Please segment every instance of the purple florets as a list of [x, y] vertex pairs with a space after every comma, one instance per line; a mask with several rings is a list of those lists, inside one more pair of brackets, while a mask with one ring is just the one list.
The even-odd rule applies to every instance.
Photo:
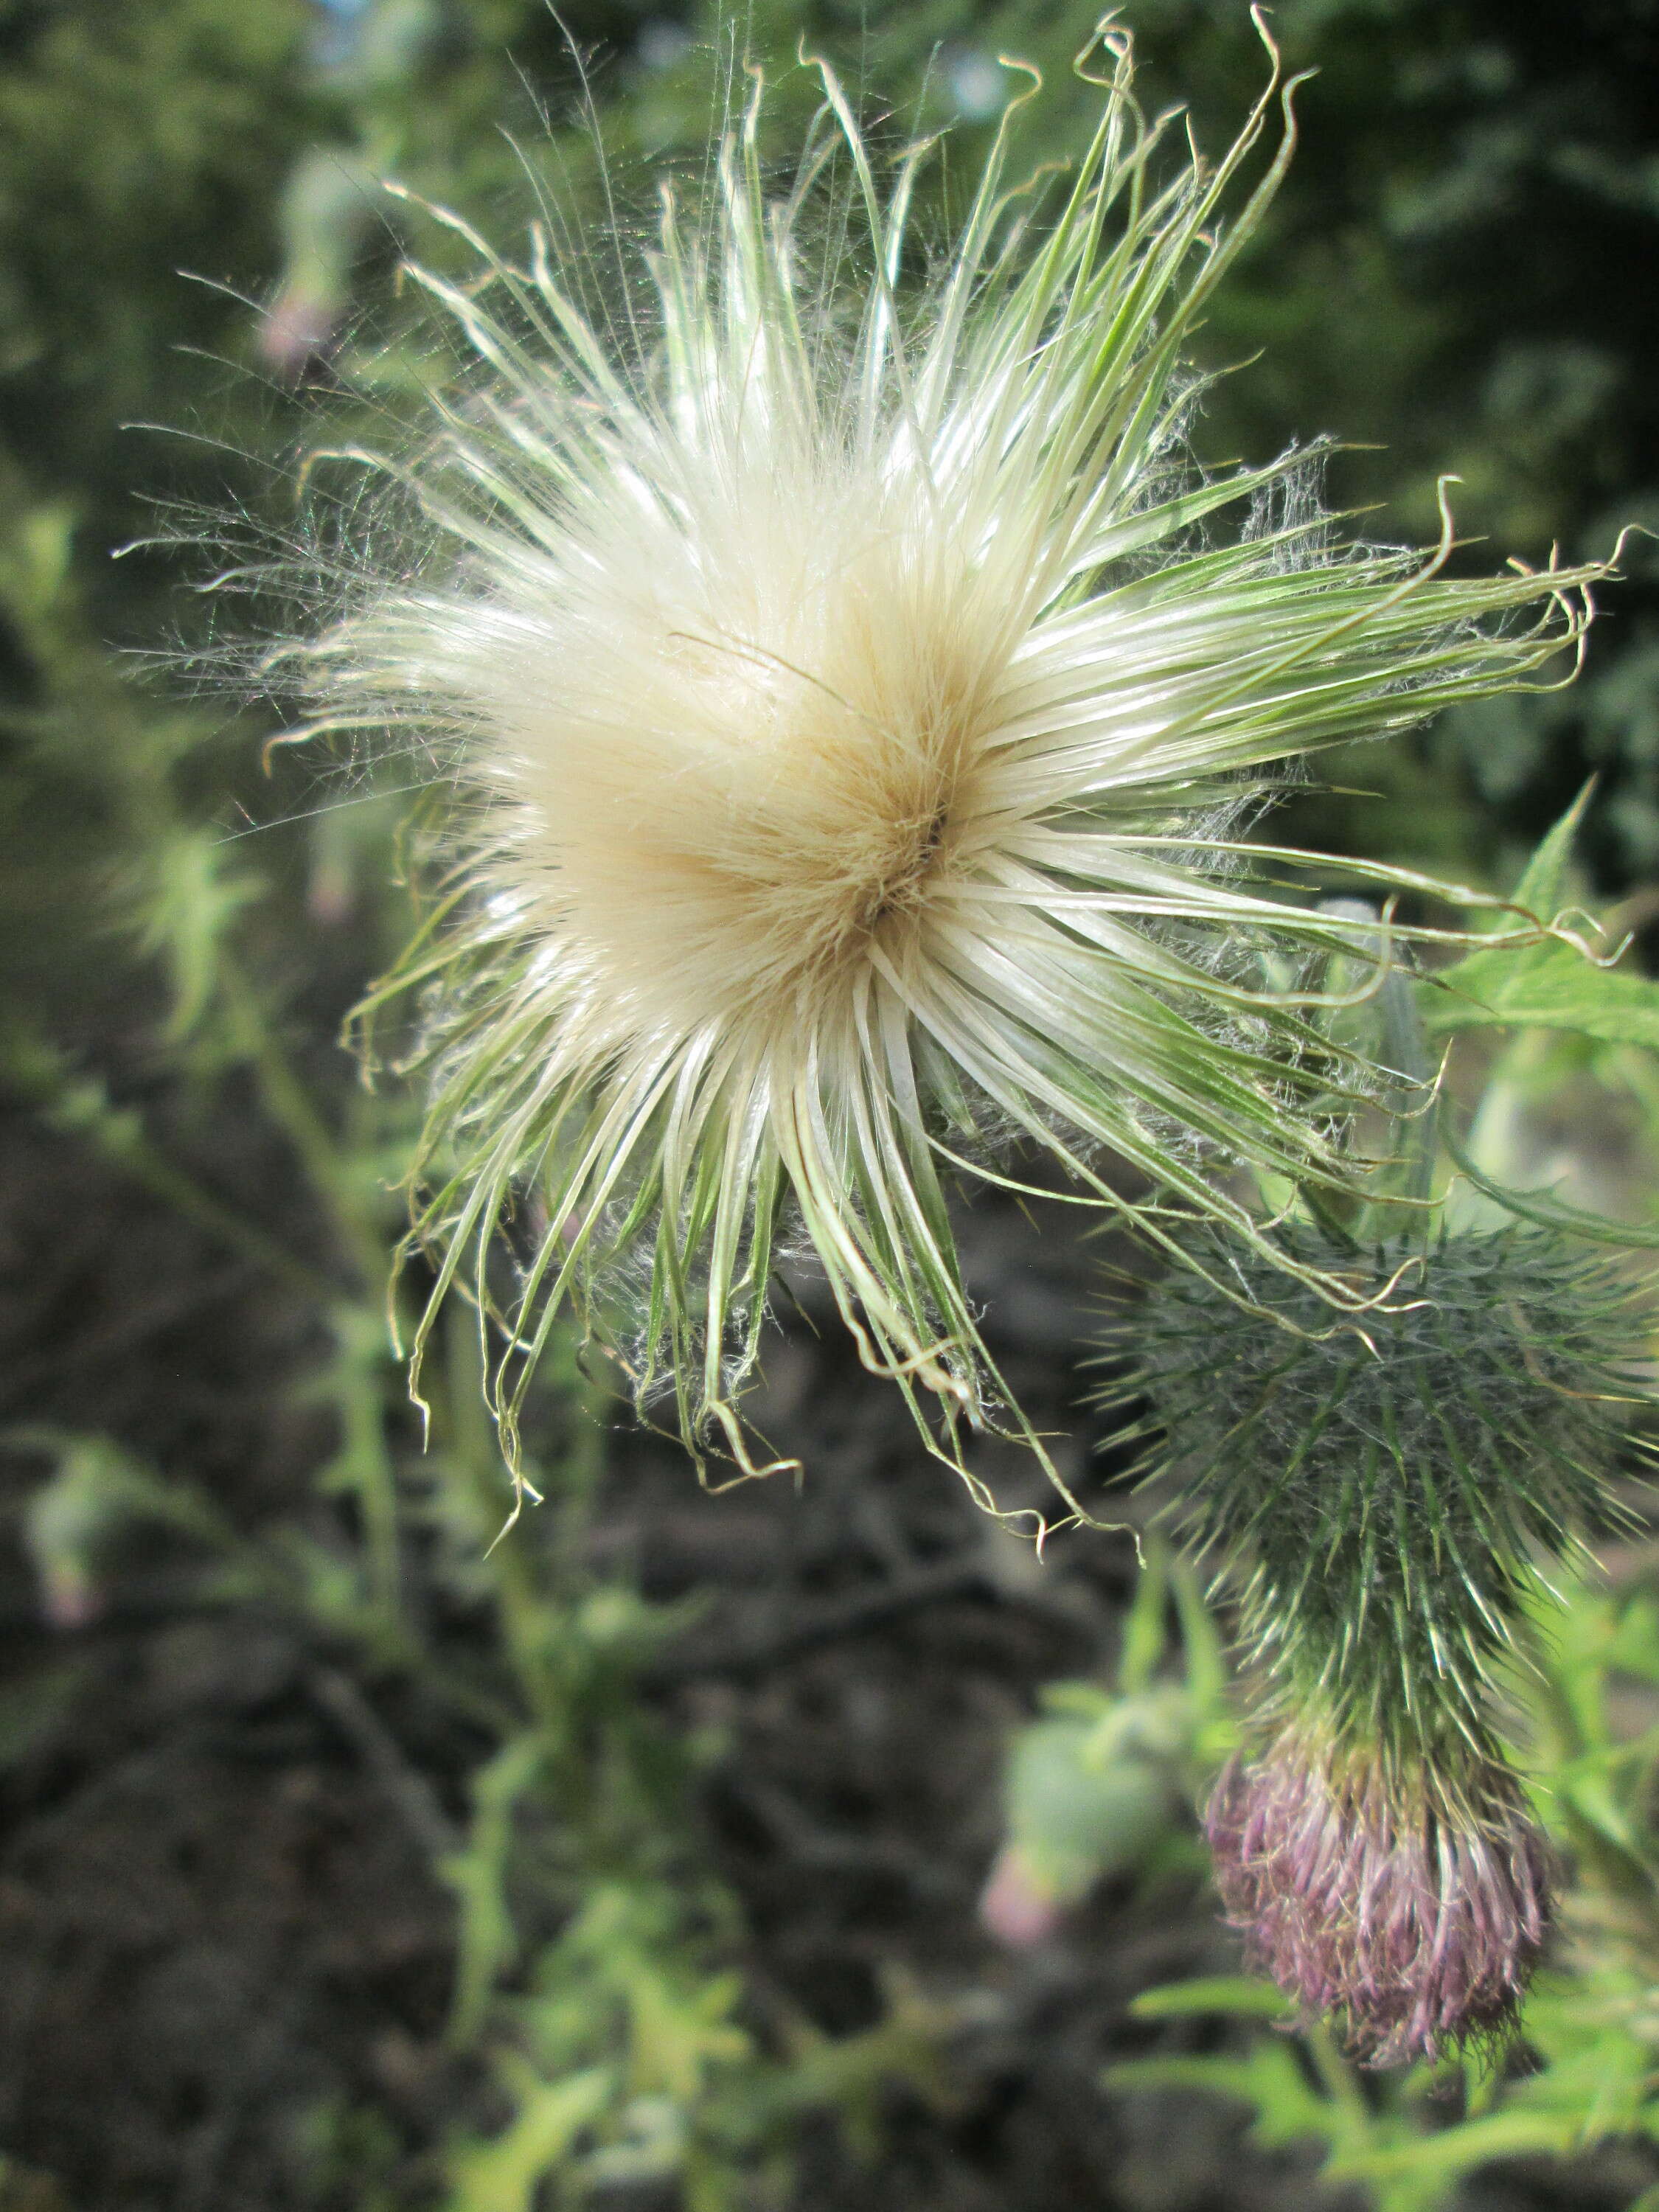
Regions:
[[1486, 1767], [1454, 1804], [1422, 1783], [1391, 1784], [1379, 1765], [1349, 1758], [1336, 1772], [1285, 1738], [1258, 1761], [1231, 1759], [1219, 1778], [1206, 1814], [1206, 1830], [1229, 1920], [1243, 1933], [1252, 1955], [1310, 2019], [1334, 2011], [1344, 2016], [1349, 2048], [1360, 2063], [1377, 2067], [1438, 2057], [1472, 2040], [1500, 2037], [1511, 2027], [1552, 1918], [1549, 1850], [1510, 1777]]

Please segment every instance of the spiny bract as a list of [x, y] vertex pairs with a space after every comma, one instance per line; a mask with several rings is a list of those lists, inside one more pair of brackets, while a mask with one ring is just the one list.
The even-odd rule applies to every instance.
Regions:
[[[1288, 1176], [1338, 1178], [1342, 1073], [1310, 1012], [1321, 964], [1348, 926], [1248, 886], [1237, 818], [1310, 749], [1407, 727], [1450, 701], [1511, 684], [1580, 632], [1587, 571], [1455, 581], [1434, 556], [1332, 545], [1304, 454], [1210, 476], [1185, 465], [1185, 333], [1277, 188], [1293, 136], [1279, 74], [1218, 165], [1182, 153], [1134, 106], [1127, 37], [1103, 24], [1104, 113], [1069, 186], [1010, 190], [1006, 116], [958, 236], [933, 282], [915, 279], [908, 216], [923, 149], [904, 155], [885, 190], [834, 76], [791, 191], [769, 198], [758, 153], [759, 91], [724, 145], [707, 210], [689, 223], [672, 191], [625, 313], [585, 313], [581, 271], [537, 236], [526, 270], [488, 252], [471, 288], [416, 270], [474, 358], [418, 452], [349, 454], [403, 495], [406, 522], [379, 525], [398, 550], [321, 635], [272, 657], [317, 702], [309, 731], [377, 728], [424, 752], [453, 803], [441, 838], [453, 893], [396, 979], [435, 988], [424, 1054], [433, 1092], [417, 1233], [483, 1290], [493, 1232], [533, 1186], [541, 1238], [510, 1298], [495, 1400], [510, 1456], [520, 1392], [559, 1311], [574, 1302], [620, 1351], [642, 1401], [672, 1383], [683, 1434], [752, 1465], [732, 1407], [755, 1366], [777, 1240], [813, 1251], [869, 1366], [898, 1377], [934, 1447], [960, 1466], [959, 1433], [1000, 1403], [953, 1247], [944, 1179], [1023, 1143], [1047, 1149], [1091, 1202], [1129, 1209], [1157, 1237], [1168, 1216], [1106, 1180], [1102, 1158], [1125, 1160], [1172, 1206], [1258, 1237], [1247, 1208], [1203, 1170], [1239, 1159]], [[1222, 208], [1279, 101], [1283, 136], [1230, 228]], [[374, 571], [376, 556], [335, 544], [301, 557]], [[1224, 543], [1200, 526], [1229, 508], [1246, 520]], [[1480, 625], [1532, 603], [1534, 626]]]
[[1644, 1389], [1634, 1377], [1644, 1351], [1641, 1294], [1608, 1259], [1547, 1231], [1520, 1227], [1346, 1250], [1314, 1230], [1285, 1231], [1285, 1241], [1312, 1273], [1347, 1273], [1365, 1313], [1345, 1322], [1312, 1287], [1249, 1258], [1236, 1267], [1236, 1303], [1190, 1271], [1170, 1272], [1133, 1322], [1133, 1373], [1114, 1393], [1145, 1392], [1158, 1435], [1150, 1464], [1174, 1476], [1183, 1532], [1217, 1565], [1240, 1607], [1242, 1642], [1267, 1698], [1261, 1718], [1304, 1723], [1314, 1714], [1334, 1741], [1363, 1741], [1404, 1771], [1458, 1744], [1481, 1759], [1493, 1755], [1492, 1699], [1547, 1591], [1542, 1564], [1582, 1547], [1581, 1531], [1609, 1512], [1607, 1488]]

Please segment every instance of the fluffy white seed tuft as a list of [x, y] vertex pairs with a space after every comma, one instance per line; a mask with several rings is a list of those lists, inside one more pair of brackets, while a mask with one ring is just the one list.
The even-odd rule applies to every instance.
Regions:
[[[416, 270], [478, 364], [414, 461], [356, 453], [413, 502], [420, 550], [284, 659], [319, 699], [314, 729], [381, 727], [427, 750], [455, 794], [442, 842], [459, 890], [399, 979], [438, 990], [426, 1048], [433, 1099], [418, 1232], [441, 1253], [439, 1298], [465, 1268], [487, 1296], [493, 1231], [532, 1185], [549, 1226], [510, 1300], [495, 1400], [510, 1456], [520, 1394], [558, 1313], [574, 1302], [623, 1354], [642, 1401], [667, 1384], [694, 1449], [712, 1436], [752, 1472], [732, 1405], [756, 1360], [776, 1238], [809, 1242], [866, 1358], [910, 1393], [932, 1446], [961, 1468], [957, 1427], [1000, 1402], [952, 1246], [945, 1179], [1010, 1134], [1056, 1155], [1086, 1200], [1130, 1212], [1154, 1237], [1194, 1212], [1260, 1241], [1249, 1210], [1206, 1163], [1331, 1182], [1345, 1077], [1308, 983], [1357, 927], [1278, 888], [1264, 896], [1224, 825], [1318, 746], [1404, 729], [1449, 701], [1512, 684], [1581, 630], [1588, 571], [1452, 581], [1435, 555], [1331, 547], [1299, 455], [1212, 477], [1182, 467], [1183, 333], [1275, 190], [1292, 142], [1278, 68], [1236, 144], [1212, 167], [1136, 109], [1127, 36], [1105, 24], [1096, 49], [1110, 68], [1097, 135], [1044, 222], [1006, 180], [1006, 121], [948, 264], [918, 296], [900, 293], [916, 151], [884, 191], [834, 76], [793, 194], [769, 199], [757, 155], [759, 93], [723, 150], [712, 206], [688, 232], [671, 195], [647, 267], [653, 302], [613, 330], [591, 318], [540, 237], [523, 271], [489, 254], [471, 289]], [[837, 146], [856, 242], [830, 269], [813, 218]], [[1279, 103], [1284, 134], [1230, 228], [1222, 208]], [[1138, 1170], [1158, 1201], [1127, 1199], [1097, 1164], [1109, 1153]], [[1233, 538], [1205, 535], [1230, 510], [1248, 519]], [[1488, 622], [1531, 603], [1534, 627]]]
[[512, 599], [480, 611], [470, 628], [466, 681], [488, 732], [473, 760], [504, 800], [498, 873], [524, 897], [526, 926], [575, 949], [591, 969], [596, 1025], [623, 1042], [647, 1030], [679, 1036], [714, 1025], [751, 1033], [769, 1048], [848, 1018], [854, 983], [878, 957], [908, 975], [975, 917], [965, 911], [1016, 796], [999, 754], [1013, 711], [1008, 612], [985, 565], [929, 517], [920, 486], [874, 486], [835, 459], [778, 439], [750, 455], [740, 421], [725, 427], [717, 453], [667, 449], [653, 457], [661, 477], [714, 467], [718, 499], [696, 517], [646, 502], [596, 520], [561, 562], [525, 562]]

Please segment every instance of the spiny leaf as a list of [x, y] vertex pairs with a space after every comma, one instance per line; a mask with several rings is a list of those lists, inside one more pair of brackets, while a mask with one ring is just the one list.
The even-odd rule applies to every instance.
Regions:
[[1630, 971], [1604, 969], [1568, 946], [1552, 941], [1516, 951], [1478, 950], [1433, 979], [1421, 992], [1423, 1019], [1430, 1030], [1442, 1035], [1477, 1027], [1534, 1027], [1561, 1030], [1612, 1044], [1638, 1044], [1659, 1052], [1659, 986]]
[[1595, 791], [1595, 779], [1588, 781], [1562, 818], [1547, 832], [1516, 885], [1514, 896], [1516, 904], [1540, 917], [1553, 915], [1561, 907], [1566, 872], [1574, 842]]
[[[1419, 984], [1419, 999], [1425, 1025], [1439, 1035], [1476, 1027], [1536, 1027], [1564, 1031], [1603, 1042], [1637, 1044], [1659, 1051], [1659, 986], [1627, 970], [1607, 969], [1554, 937], [1511, 949], [1479, 948]], [[1571, 848], [1595, 787], [1589, 782], [1543, 840], [1514, 890], [1515, 904], [1544, 919], [1559, 911]]]

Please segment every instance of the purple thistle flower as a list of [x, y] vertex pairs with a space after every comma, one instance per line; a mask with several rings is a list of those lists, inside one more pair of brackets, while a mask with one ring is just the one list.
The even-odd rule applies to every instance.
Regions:
[[1485, 1761], [1455, 1798], [1425, 1772], [1391, 1778], [1381, 1762], [1353, 1755], [1328, 1764], [1285, 1735], [1260, 1760], [1233, 1759], [1222, 1772], [1206, 1812], [1206, 1831], [1229, 1921], [1243, 1933], [1250, 1955], [1310, 2018], [1340, 2014], [1352, 2056], [1370, 2068], [1435, 2058], [1470, 2042], [1501, 2039], [1512, 2027], [1552, 1919], [1549, 1850], [1510, 1774]]

